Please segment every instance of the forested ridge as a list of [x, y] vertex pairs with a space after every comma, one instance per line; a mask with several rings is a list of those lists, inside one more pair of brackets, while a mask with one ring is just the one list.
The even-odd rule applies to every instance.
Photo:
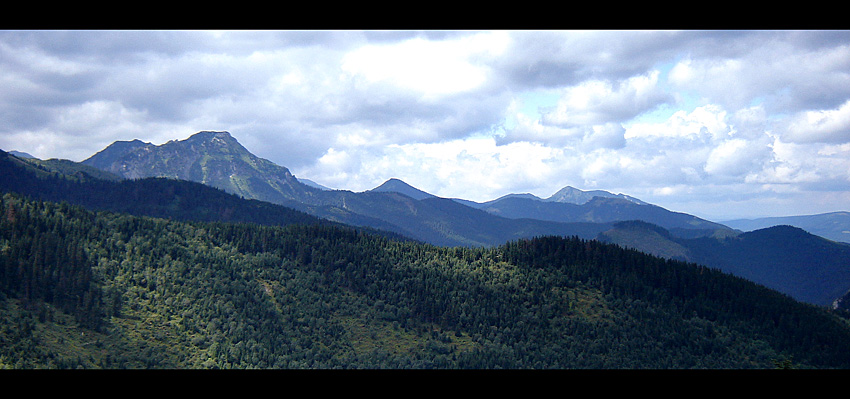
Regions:
[[804, 368], [847, 368], [850, 364], [850, 334], [845, 319], [827, 309], [800, 303], [772, 290], [703, 266], [662, 259], [592, 240], [547, 236], [515, 241], [493, 248], [449, 248], [398, 240], [338, 225], [264, 226], [252, 223], [188, 222], [92, 210], [5, 193], [0, 203], [0, 366], [8, 368], [426, 368], [771, 368], [782, 365]]

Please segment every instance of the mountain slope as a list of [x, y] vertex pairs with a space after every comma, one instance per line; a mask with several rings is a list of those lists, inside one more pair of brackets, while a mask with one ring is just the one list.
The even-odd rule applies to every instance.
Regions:
[[787, 294], [801, 301], [823, 306], [831, 306], [834, 301], [850, 290], [850, 245], [828, 240], [792, 226], [777, 226], [745, 233], [732, 237], [706, 237], [687, 239], [674, 236], [657, 226], [633, 222], [615, 224], [613, 229], [600, 234], [598, 240], [618, 244], [658, 256], [698, 263], [739, 276]]
[[[142, 369], [303, 368], [578, 369], [772, 368], [789, 361], [799, 368], [850, 368], [850, 333], [846, 322], [827, 310], [802, 303], [751, 282], [693, 264], [669, 261], [594, 241], [557, 237], [520, 240], [488, 249], [448, 248], [386, 239], [339, 226], [320, 225], [260, 226], [255, 224], [187, 223], [103, 212], [0, 194], [0, 343], [0, 366], [15, 368], [137, 368]], [[81, 295], [63, 296], [67, 286]]]
[[143, 142], [137, 139], [130, 141], [117, 141], [97, 153], [81, 163], [103, 170], [106, 170], [116, 174], [121, 175], [127, 178], [134, 178], [147, 177], [129, 170], [121, 166], [126, 162], [121, 159], [126, 156], [137, 151], [146, 150], [150, 151], [155, 145]]
[[[546, 235], [573, 236], [588, 239], [597, 237], [664, 257], [687, 260], [723, 269], [767, 285], [807, 302], [826, 305], [848, 290], [843, 273], [829, 253], [812, 252], [810, 274], [798, 272], [806, 267], [805, 260], [793, 256], [773, 257], [770, 250], [777, 243], [770, 241], [731, 240], [737, 233], [723, 226], [651, 205], [642, 205], [619, 198], [597, 197], [582, 205], [542, 201], [524, 196], [507, 196], [498, 201], [504, 208], [522, 212], [521, 218], [509, 218], [461, 204], [454, 200], [433, 197], [400, 181], [391, 180], [382, 189], [358, 193], [341, 190], [316, 190], [300, 184], [300, 198], [285, 198], [281, 191], [277, 204], [332, 221], [388, 231], [417, 240], [443, 246], [491, 247], [512, 240]], [[47, 191], [43, 185], [38, 189], [51, 194], [39, 198], [68, 201], [94, 207], [154, 216], [202, 220], [236, 220], [265, 222], [259, 209], [271, 205], [257, 202], [253, 211], [202, 199], [208, 195], [187, 194], [199, 190], [172, 180], [154, 179], [133, 187], [128, 179], [122, 189], [97, 187], [80, 190], [59, 184]], [[187, 159], [221, 158], [223, 163], [239, 154], [243, 166], [256, 161], [240, 146], [229, 148], [235, 141], [228, 135], [205, 132], [183, 141], [168, 143], [170, 153], [187, 153]], [[135, 151], [153, 151], [157, 147], [139, 142], [126, 142], [101, 152], [101, 156], [90, 158], [92, 164], [110, 154], [115, 155], [110, 164], [125, 165], [124, 170], [139, 170], [139, 166], [130, 161]], [[637, 230], [611, 229], [615, 222], [631, 219], [649, 221], [663, 228], [666, 234], [653, 229], [642, 236]], [[27, 188], [27, 182], [7, 182], [16, 176], [13, 171], [5, 176], [10, 192]], [[245, 176], [262, 179], [256, 168], [230, 166]], [[176, 165], [166, 157], [140, 165]], [[762, 254], [760, 259], [774, 259], [772, 265], [753, 260], [748, 254]], [[400, 190], [424, 197], [420, 200], [395, 192]], [[27, 161], [9, 156], [19, 165], [34, 165]], [[773, 267], [782, 273], [764, 273], [764, 267]], [[271, 168], [286, 177], [285, 168]], [[122, 146], [131, 149], [128, 154], [120, 155]], [[204, 169], [196, 161], [189, 169]], [[232, 216], [235, 209], [240, 210], [239, 219]], [[696, 237], [707, 237], [704, 241], [688, 240]], [[560, 222], [542, 219], [560, 217]], [[786, 276], [795, 273], [793, 281]], [[43, 168], [40, 173], [53, 173]], [[739, 270], [744, 265], [751, 270]], [[212, 151], [208, 158], [204, 151]], [[723, 241], [728, 247], [719, 246]]]
[[116, 142], [81, 163], [128, 178], [166, 177], [203, 183], [243, 197], [276, 203], [289, 199], [297, 199], [302, 200], [320, 190], [300, 182], [290, 173], [288, 169], [253, 155], [227, 132], [210, 132], [206, 131], [197, 133], [182, 141], [173, 140], [158, 146], [136, 140], [128, 142]]
[[692, 255], [689, 249], [670, 234], [668, 230], [656, 225], [639, 221], [614, 222], [612, 229], [603, 232], [595, 238], [603, 242], [614, 243], [623, 247], [637, 249], [652, 255], [664, 258], [685, 261], [692, 260]]
[[736, 229], [746, 231], [750, 231], [780, 225], [788, 225], [801, 228], [813, 234], [836, 241], [838, 241], [850, 243], [850, 212], [832, 212], [823, 214], [780, 217], [775, 217], [752, 219], [742, 219], [726, 221], [724, 224]]
[[42, 160], [35, 158], [23, 158], [25, 161], [38, 166], [48, 171], [55, 172], [67, 176], [73, 176], [81, 180], [93, 179], [117, 181], [123, 178], [109, 172], [87, 165], [80, 163], [62, 159], [52, 159]]
[[95, 210], [106, 210], [132, 214], [181, 220], [244, 222], [272, 225], [305, 224], [325, 224], [330, 222], [293, 209], [256, 200], [248, 200], [199, 183], [165, 178], [123, 179], [101, 179], [85, 174], [86, 166], [68, 161], [60, 162], [64, 167], [60, 169], [30, 160], [22, 160], [0, 150], [0, 192], [12, 192], [47, 201], [66, 202]]
[[694, 259], [786, 293], [799, 300], [829, 307], [834, 300], [850, 290], [850, 245], [834, 242], [812, 234], [793, 226], [775, 226], [768, 228], [744, 233], [737, 237], [723, 240], [696, 240], [689, 246], [694, 254]]

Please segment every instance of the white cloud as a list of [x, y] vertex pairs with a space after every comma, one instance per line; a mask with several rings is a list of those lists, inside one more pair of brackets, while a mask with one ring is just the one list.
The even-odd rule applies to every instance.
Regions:
[[616, 82], [597, 80], [587, 81], [575, 86], [565, 89], [554, 110], [543, 117], [545, 123], [567, 128], [571, 127], [599, 125], [614, 122], [623, 122], [657, 106], [671, 98], [658, 87], [659, 71], [655, 70], [643, 75], [635, 76], [620, 82]]
[[626, 141], [624, 135], [625, 130], [622, 125], [615, 123], [609, 123], [602, 125], [596, 125], [592, 126], [591, 130], [584, 135], [583, 147], [590, 150], [598, 148], [621, 148], [626, 145]]
[[[756, 31], [737, 37], [724, 37], [719, 41], [692, 47], [690, 55], [679, 60], [669, 73], [669, 81], [673, 89], [696, 94], [705, 102], [718, 104], [730, 110], [749, 106], [758, 98], [773, 113], [788, 113], [804, 108], [828, 108], [844, 102], [850, 95], [850, 45], [847, 40], [848, 31], [823, 32], [817, 31], [792, 31], [784, 32]], [[833, 33], [838, 37], [828, 38]]]
[[690, 112], [683, 110], [677, 111], [668, 119], [662, 123], [636, 123], [629, 126], [625, 134], [626, 139], [637, 138], [669, 137], [674, 138], [684, 138], [706, 142], [711, 140], [729, 137], [732, 131], [726, 120], [727, 112], [719, 106], [710, 104], [696, 108]]
[[369, 45], [354, 50], [343, 57], [341, 68], [343, 72], [355, 79], [362, 76], [366, 83], [360, 89], [367, 89], [367, 85], [386, 82], [401, 89], [410, 89], [422, 94], [427, 99], [432, 100], [443, 96], [467, 91], [480, 87], [486, 82], [489, 68], [483, 61], [499, 55], [507, 46], [510, 37], [504, 32], [489, 32], [441, 41], [430, 41], [420, 38], [415, 38], [398, 43]]
[[[811, 200], [817, 192], [850, 193], [850, 152], [850, 31], [497, 31], [493, 32], [397, 31], [75, 32], [0, 32], [0, 148], [22, 150], [41, 157], [84, 159], [114, 141], [138, 138], [156, 143], [185, 138], [199, 130], [228, 130], [254, 153], [291, 169], [296, 174], [336, 188], [367, 190], [394, 176], [439, 195], [486, 200], [512, 192], [529, 192], [546, 197], [566, 185], [622, 192], [688, 212], [748, 206], [777, 209], [797, 196]], [[848, 196], [824, 194], [817, 206]], [[755, 200], [759, 196], [781, 195], [783, 200]]]
[[802, 143], [810, 142], [833, 143], [845, 143], [850, 142], [850, 99], [838, 108], [829, 110], [814, 110], [802, 112], [792, 117], [782, 137], [788, 141]]
[[303, 174], [313, 180], [335, 187], [345, 186], [356, 191], [370, 189], [391, 178], [396, 177], [433, 194], [445, 197], [454, 197], [482, 201], [493, 199], [518, 186], [528, 189], [539, 188], [556, 176], [550, 162], [561, 159], [561, 151], [538, 144], [522, 142], [500, 146], [491, 138], [470, 138], [437, 143], [424, 143], [385, 146], [378, 152], [355, 148], [349, 149], [344, 153], [334, 150], [325, 154], [317, 164], [305, 169]]
[[760, 157], [756, 157], [754, 149], [750, 146], [748, 142], [742, 139], [732, 139], [723, 142], [711, 151], [705, 164], [704, 170], [708, 173], [714, 175], [738, 175], [745, 174], [751, 171], [754, 162], [757, 162]]

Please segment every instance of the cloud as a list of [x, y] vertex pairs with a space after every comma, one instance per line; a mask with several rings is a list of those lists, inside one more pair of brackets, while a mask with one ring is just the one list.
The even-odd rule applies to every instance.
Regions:
[[844, 102], [850, 95], [850, 31], [820, 32], [757, 32], [743, 34], [720, 32], [721, 36], [715, 40], [709, 40], [710, 36], [699, 40], [700, 46], [694, 45], [687, 55], [678, 60], [669, 73], [669, 82], [674, 89], [697, 93], [707, 103], [714, 103], [729, 109], [737, 109], [752, 105], [753, 101], [761, 101], [771, 113], [779, 112], [786, 113], [808, 107], [819, 108], [835, 107]]
[[844, 144], [796, 143], [784, 142], [777, 136], [770, 146], [772, 151], [772, 158], [759, 173], [747, 176], [747, 182], [768, 185], [773, 187], [795, 185], [808, 191], [833, 191], [838, 187], [842, 190], [846, 190], [850, 177], [850, 144]]
[[705, 164], [704, 169], [708, 174], [715, 175], [735, 176], [746, 173], [752, 169], [752, 164], [758, 160], [752, 147], [744, 139], [730, 139], [722, 143], [713, 149], [709, 154]]
[[623, 122], [654, 108], [673, 98], [658, 87], [658, 81], [659, 71], [655, 70], [643, 75], [631, 77], [623, 81], [614, 82], [598, 80], [591, 80], [565, 89], [553, 110], [543, 116], [543, 122], [554, 126], [565, 127], [596, 125], [612, 122]]
[[[505, 190], [520, 187], [530, 190], [538, 188], [558, 172], [549, 164], [560, 160], [561, 151], [532, 143], [511, 143], [503, 146], [497, 145], [492, 138], [467, 138], [435, 143], [417, 143], [385, 146], [378, 151], [369, 151], [354, 146], [344, 151], [331, 149], [315, 164], [305, 169], [305, 175], [332, 187], [347, 187], [352, 190], [359, 191], [370, 189], [393, 177], [399, 178], [421, 189], [445, 197], [455, 197], [480, 201], [486, 201], [505, 194]], [[353, 185], [352, 179], [360, 184]]]
[[566, 185], [622, 192], [683, 211], [742, 209], [738, 212], [791, 204], [794, 197], [811, 201], [817, 191], [834, 193], [817, 202], [817, 210], [842, 197], [850, 178], [850, 31], [507, 31], [0, 31], [0, 148], [22, 150], [38, 156], [82, 160], [116, 140], [141, 139], [159, 144], [204, 130], [228, 130], [253, 153], [287, 167], [295, 174], [332, 187], [359, 190], [371, 188], [394, 176], [437, 195], [487, 200], [512, 192], [529, 192], [546, 197]]
[[498, 138], [500, 143], [515, 141], [532, 141], [560, 147], [575, 147], [584, 150], [591, 150], [595, 148], [618, 148], [625, 145], [624, 130], [621, 123], [665, 103], [672, 98], [658, 87], [659, 71], [655, 70], [647, 74], [633, 77], [617, 82], [594, 80], [585, 82], [579, 85], [567, 87], [559, 92], [559, 97], [553, 106], [540, 110], [541, 116], [537, 118], [524, 114], [518, 110], [519, 105], [515, 103], [510, 107], [517, 124]]
[[782, 136], [787, 141], [798, 143], [845, 143], [850, 142], [850, 99], [838, 108], [826, 110], [814, 110], [801, 112], [791, 117]]
[[512, 42], [505, 55], [494, 62], [501, 84], [525, 90], [534, 90], [544, 88], [560, 88], [574, 86], [588, 80], [617, 81], [643, 74], [652, 69], [662, 60], [675, 56], [680, 48], [689, 48], [690, 34], [686, 32], [664, 31], [523, 31], [511, 32]]
[[426, 40], [418, 37], [400, 42], [388, 44], [367, 45], [356, 49], [346, 54], [342, 59], [341, 69], [349, 77], [355, 80], [355, 85], [364, 91], [368, 86], [385, 83], [403, 90], [411, 90], [421, 95], [424, 101], [433, 101], [447, 95], [465, 92], [478, 88], [488, 81], [489, 68], [486, 62], [502, 53], [511, 39], [504, 31], [481, 33], [438, 41]]
[[681, 138], [705, 142], [719, 138], [730, 137], [731, 129], [727, 121], [727, 113], [721, 106], [710, 104], [695, 108], [691, 113], [684, 110], [677, 111], [666, 120], [661, 123], [650, 123], [640, 122], [631, 124], [626, 133], [626, 138]]

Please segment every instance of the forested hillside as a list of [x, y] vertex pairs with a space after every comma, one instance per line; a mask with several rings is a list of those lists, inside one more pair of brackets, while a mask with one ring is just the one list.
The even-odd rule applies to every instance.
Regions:
[[337, 225], [262, 226], [254, 223], [185, 222], [87, 210], [75, 206], [27, 199], [15, 194], [3, 194], [0, 205], [0, 366], [18, 368], [689, 368], [771, 368], [780, 364], [803, 368], [845, 368], [850, 366], [850, 332], [844, 319], [824, 309], [804, 304], [762, 286], [703, 267], [654, 257], [591, 240], [551, 237], [519, 240], [488, 249], [448, 248], [392, 239]]
[[659, 256], [706, 265], [766, 286], [787, 294], [798, 300], [822, 306], [831, 306], [836, 299], [845, 295], [850, 289], [850, 244], [835, 242], [809, 233], [799, 228], [788, 226], [776, 226], [728, 237], [702, 237], [689, 239], [675, 236], [659, 226], [637, 221], [615, 223], [614, 228], [597, 237], [600, 241], [613, 243]]

